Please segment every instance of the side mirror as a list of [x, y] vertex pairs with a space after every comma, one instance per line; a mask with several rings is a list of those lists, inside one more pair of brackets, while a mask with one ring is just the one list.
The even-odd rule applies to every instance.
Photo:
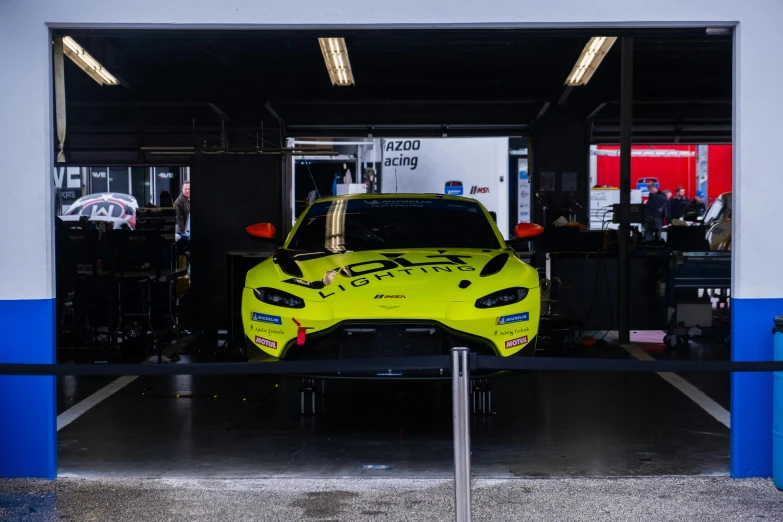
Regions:
[[276, 229], [273, 224], [269, 223], [259, 223], [247, 227], [246, 231], [251, 237], [265, 239], [274, 240], [276, 236]]
[[545, 229], [541, 226], [537, 224], [531, 223], [518, 223], [515, 228], [515, 234], [517, 239], [530, 238], [537, 236], [543, 233]]

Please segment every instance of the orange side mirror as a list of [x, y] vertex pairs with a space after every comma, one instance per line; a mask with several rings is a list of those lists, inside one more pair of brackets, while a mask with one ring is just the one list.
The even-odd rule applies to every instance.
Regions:
[[250, 236], [259, 238], [274, 239], [276, 235], [276, 230], [273, 224], [269, 223], [259, 223], [247, 227], [246, 231]]
[[516, 225], [515, 230], [516, 237], [520, 239], [523, 238], [528, 238], [537, 236], [544, 232], [545, 228], [537, 224], [531, 223], [520, 223]]

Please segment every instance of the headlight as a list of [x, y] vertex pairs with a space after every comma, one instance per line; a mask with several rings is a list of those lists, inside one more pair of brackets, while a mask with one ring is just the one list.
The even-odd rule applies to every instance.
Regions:
[[493, 293], [476, 300], [475, 306], [478, 308], [491, 308], [503, 306], [523, 301], [528, 294], [528, 288], [510, 288]]
[[304, 300], [296, 296], [280, 290], [268, 288], [258, 288], [253, 291], [258, 300], [268, 304], [290, 308], [304, 308], [305, 306]]

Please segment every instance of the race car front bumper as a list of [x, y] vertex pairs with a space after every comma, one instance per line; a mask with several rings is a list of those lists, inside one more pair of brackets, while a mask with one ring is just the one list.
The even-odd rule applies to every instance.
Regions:
[[378, 307], [359, 305], [334, 307], [327, 303], [308, 301], [304, 308], [294, 309], [269, 305], [258, 300], [251, 289], [246, 288], [243, 294], [242, 317], [245, 334], [255, 347], [267, 355], [277, 359], [288, 358], [316, 360], [417, 355], [444, 355], [454, 346], [466, 346], [476, 353], [505, 356], [533, 354], [539, 323], [540, 297], [539, 288], [531, 288], [529, 294], [523, 303], [488, 309], [477, 309], [472, 302], [417, 302], [378, 311]]

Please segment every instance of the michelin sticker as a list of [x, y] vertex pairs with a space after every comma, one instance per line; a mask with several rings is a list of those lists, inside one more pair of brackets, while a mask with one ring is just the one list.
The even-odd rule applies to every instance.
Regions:
[[257, 322], [262, 322], [281, 325], [282, 323], [281, 317], [253, 312], [252, 311], [251, 320]]
[[497, 325], [502, 325], [519, 322], [529, 321], [529, 312], [524, 312], [526, 313], [521, 313], [512, 315], [502, 316], [497, 319]]

